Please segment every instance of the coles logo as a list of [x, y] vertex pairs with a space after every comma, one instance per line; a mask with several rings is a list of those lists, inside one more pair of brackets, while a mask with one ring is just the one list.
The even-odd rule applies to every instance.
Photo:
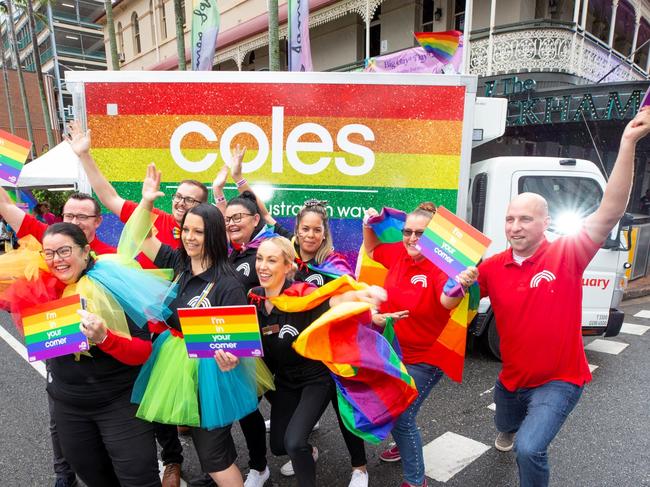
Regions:
[[530, 288], [537, 288], [541, 281], [545, 281], [550, 282], [556, 279], [555, 275], [551, 272], [547, 270], [543, 270], [533, 276], [530, 282]]
[[[255, 138], [258, 146], [257, 154], [253, 160], [242, 164], [242, 173], [252, 173], [263, 166], [271, 153], [271, 169], [273, 173], [283, 173], [283, 151], [289, 163], [296, 171], [304, 175], [312, 175], [323, 172], [332, 162], [342, 174], [350, 176], [361, 176], [366, 174], [373, 168], [375, 161], [375, 154], [370, 148], [350, 141], [350, 135], [361, 136], [365, 142], [375, 141], [375, 135], [369, 127], [361, 124], [349, 124], [342, 126], [334, 137], [325, 127], [316, 123], [303, 123], [293, 128], [284, 140], [284, 106], [273, 106], [271, 119], [272, 123], [271, 141], [259, 125], [245, 121], [235, 123], [226, 128], [220, 137], [220, 152], [225, 164], [232, 166], [231, 143], [238, 134], [248, 134]], [[199, 161], [191, 161], [185, 158], [181, 149], [183, 138], [190, 133], [198, 133], [210, 142], [216, 142], [219, 136], [204, 122], [190, 121], [182, 124], [175, 129], [170, 140], [170, 149], [171, 155], [177, 165], [188, 172], [201, 172], [208, 169], [217, 161], [219, 154], [215, 152], [209, 153]], [[299, 157], [299, 153], [327, 153], [342, 152], [362, 158], [362, 164], [349, 165], [346, 157], [321, 157], [313, 163], [306, 163]], [[308, 136], [318, 138], [317, 142], [300, 141], [301, 137]]]

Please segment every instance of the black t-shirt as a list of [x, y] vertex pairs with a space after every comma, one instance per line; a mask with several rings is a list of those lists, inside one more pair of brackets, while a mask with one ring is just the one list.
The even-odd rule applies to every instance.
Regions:
[[180, 325], [176, 311], [179, 308], [189, 308], [196, 307], [202, 293], [214, 281], [213, 285], [199, 306], [203, 307], [244, 305], [248, 304], [244, 287], [235, 275], [219, 275], [217, 269], [213, 267], [198, 275], [193, 275], [189, 258], [184, 263], [180, 255], [180, 251], [163, 244], [154, 261], [155, 265], [160, 268], [173, 268], [176, 276], [181, 275], [178, 281], [178, 295], [171, 302], [169, 306], [174, 313], [167, 319], [168, 326], [180, 331]]
[[[299, 334], [330, 308], [328, 300], [310, 311], [290, 313], [283, 312], [274, 307], [268, 314], [263, 299], [256, 305], [260, 328], [262, 332], [262, 339], [265, 361], [275, 376], [276, 383], [293, 388], [330, 378], [327, 367], [321, 362], [305, 358], [298, 354], [291, 346]], [[260, 287], [252, 289], [251, 293], [261, 296], [265, 295], [264, 289]], [[273, 332], [267, 328], [268, 334], [265, 334], [265, 328], [274, 326], [278, 326]], [[286, 282], [284, 288], [288, 287], [292, 283]]]
[[[247, 291], [259, 285], [259, 281], [255, 267], [257, 248], [248, 248], [242, 251], [233, 250], [229, 256], [229, 260], [237, 272], [242, 283]], [[274, 232], [289, 239], [294, 235], [277, 222], [273, 229]], [[257, 234], [264, 227], [260, 226], [253, 231], [253, 234]]]
[[[90, 357], [82, 354], [77, 362], [74, 354], [57, 357], [50, 359], [49, 368], [53, 381], [48, 380], [47, 390], [54, 399], [74, 405], [82, 406], [86, 405], [99, 406], [109, 403], [124, 394], [130, 394], [135, 380], [140, 370], [140, 366], [132, 366], [124, 364], [95, 346], [89, 349]], [[148, 329], [140, 329], [128, 316], [126, 318], [131, 336], [146, 340], [151, 339]]]

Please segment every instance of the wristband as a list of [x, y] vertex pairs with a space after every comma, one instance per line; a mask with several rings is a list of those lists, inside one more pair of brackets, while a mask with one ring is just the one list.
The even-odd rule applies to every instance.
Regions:
[[237, 189], [247, 184], [247, 180], [244, 178], [243, 178], [236, 182]]
[[449, 278], [446, 283], [443, 289], [443, 293], [447, 296], [452, 298], [461, 297], [465, 296], [466, 290], [462, 285], [453, 279]]
[[95, 342], [96, 345], [100, 345], [104, 343], [106, 340], [108, 336], [108, 331], [107, 331], [104, 337], [101, 341]]
[[214, 198], [215, 204], [219, 204], [225, 202], [226, 200], [227, 199], [223, 196], [219, 196]]

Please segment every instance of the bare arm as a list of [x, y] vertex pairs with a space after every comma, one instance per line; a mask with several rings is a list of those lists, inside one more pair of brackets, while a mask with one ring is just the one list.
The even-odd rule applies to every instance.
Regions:
[[367, 219], [378, 215], [377, 211], [373, 208], [368, 208], [365, 212], [363, 227], [363, 241], [364, 249], [367, 255], [372, 259], [374, 249], [381, 244], [374, 231], [371, 227], [366, 224]]
[[[478, 278], [478, 269], [475, 267], [469, 267], [454, 278], [455, 281], [462, 285], [465, 290], [475, 283]], [[458, 296], [456, 297], [448, 296], [443, 292], [440, 297], [440, 302], [444, 308], [450, 310], [455, 308], [462, 300], [464, 296]]]
[[22, 225], [25, 214], [21, 209], [16, 206], [4, 188], [0, 187], [0, 214], [13, 229], [17, 233]]
[[649, 107], [644, 107], [626, 127], [621, 138], [619, 152], [608, 182], [600, 205], [597, 210], [585, 220], [585, 228], [591, 239], [595, 242], [602, 242], [624, 214], [629, 198], [633, 184], [635, 149], [637, 142], [647, 135], [650, 130], [650, 111]]
[[[161, 179], [161, 172], [157, 170], [155, 164], [151, 163], [147, 168], [147, 173], [142, 185], [142, 197], [139, 206], [152, 213], [154, 206], [154, 201], [165, 194], [159, 190]], [[162, 244], [156, 236], [150, 233], [144, 241], [142, 245], [141, 250], [150, 260], [154, 261], [160, 249]]]
[[[237, 189], [241, 195], [245, 190], [255, 194], [252, 188], [242, 176], [242, 168], [243, 160], [246, 148], [241, 148], [238, 144], [233, 154], [233, 167], [231, 168], [232, 178], [236, 184], [242, 180], [245, 184], [237, 185]], [[270, 214], [263, 201], [255, 195], [261, 218], [270, 225], [275, 225], [277, 222]]]
[[224, 164], [224, 165], [218, 173], [213, 182], [212, 187], [213, 191], [214, 205], [220, 210], [222, 214], [225, 214], [227, 203], [223, 190], [227, 179], [228, 173], [228, 166]]
[[116, 191], [99, 169], [96, 163], [90, 154], [91, 141], [90, 130], [84, 131], [77, 120], [68, 125], [69, 134], [65, 137], [80, 160], [92, 187], [102, 204], [113, 213], [119, 216], [121, 212], [125, 199], [120, 197]]

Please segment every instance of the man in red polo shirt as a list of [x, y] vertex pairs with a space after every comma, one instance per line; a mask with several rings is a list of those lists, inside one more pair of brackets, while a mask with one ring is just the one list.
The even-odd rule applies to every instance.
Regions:
[[[98, 255], [117, 252], [115, 248], [98, 239], [95, 234], [102, 221], [99, 203], [89, 195], [84, 193], [75, 192], [70, 195], [63, 208], [63, 221], [79, 226], [84, 233], [92, 250]], [[40, 242], [48, 225], [28, 214], [16, 206], [4, 189], [0, 188], [0, 213], [16, 232], [19, 239], [27, 235], [32, 235]]]
[[549, 483], [548, 447], [579, 399], [585, 383], [591, 380], [581, 335], [582, 273], [626, 209], [633, 182], [635, 148], [638, 141], [650, 132], [650, 108], [641, 110], [623, 131], [618, 155], [599, 208], [585, 220], [582, 228], [577, 235], [565, 236], [549, 243], [544, 234], [550, 222], [546, 200], [538, 194], [522, 193], [511, 201], [506, 214], [505, 232], [511, 248], [488, 259], [479, 266], [479, 281], [482, 296], [489, 296], [499, 332], [503, 368], [496, 383], [494, 396], [496, 405], [495, 423], [498, 433], [494, 446], [501, 451], [515, 449], [521, 487], [545, 486]]

